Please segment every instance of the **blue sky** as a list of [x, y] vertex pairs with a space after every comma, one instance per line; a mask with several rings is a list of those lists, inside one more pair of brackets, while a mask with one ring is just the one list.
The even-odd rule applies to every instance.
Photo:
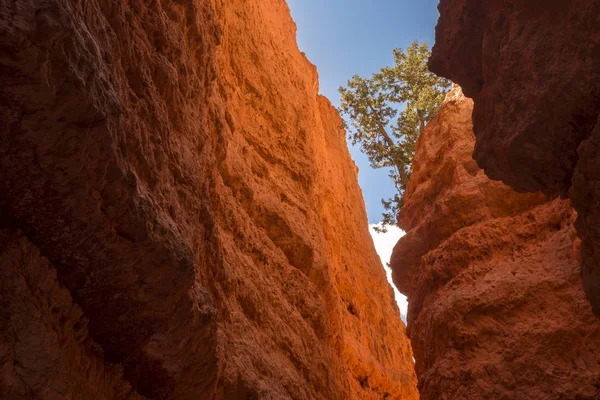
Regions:
[[[438, 0], [287, 0], [298, 27], [298, 43], [300, 48], [317, 67], [319, 71], [321, 93], [330, 99], [335, 106], [339, 105], [338, 87], [345, 84], [354, 75], [369, 76], [382, 67], [393, 63], [392, 50], [397, 47], [406, 48], [415, 40], [425, 41], [433, 45], [434, 29], [438, 16], [437, 8]], [[370, 223], [380, 222], [383, 210], [380, 199], [392, 197], [394, 188], [387, 175], [387, 171], [371, 169], [368, 161], [358, 148], [351, 148], [352, 155], [360, 170], [359, 179], [365, 200]]]

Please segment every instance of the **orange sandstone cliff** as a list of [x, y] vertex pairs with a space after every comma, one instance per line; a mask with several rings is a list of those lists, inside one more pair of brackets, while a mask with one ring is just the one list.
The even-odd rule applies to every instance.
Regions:
[[520, 191], [541, 191], [552, 195], [570, 198], [578, 216], [576, 227], [581, 241], [581, 272], [586, 293], [596, 313], [600, 318], [600, 68], [600, 0], [540, 1], [505, 0], [501, 1], [441, 0], [439, 4], [440, 17], [436, 30], [436, 40], [430, 63], [432, 71], [453, 80], [464, 88], [466, 95], [474, 100], [475, 159], [491, 178], [501, 180]]
[[294, 23], [283, 0], [108, 1], [104, 0], [0, 1], [0, 398], [18, 399], [418, 399], [410, 345], [389, 285], [368, 233], [366, 212], [337, 111], [318, 92], [317, 71], [296, 48]]
[[421, 398], [429, 400], [480, 399], [584, 399], [595, 400], [600, 393], [600, 323], [584, 293], [579, 264], [579, 242], [574, 226], [576, 216], [568, 200], [553, 199], [540, 194], [520, 194], [504, 184], [489, 179], [471, 157], [475, 142], [471, 117], [473, 102], [464, 96], [460, 88], [455, 86], [438, 114], [428, 125], [418, 141], [411, 179], [406, 194], [406, 203], [399, 216], [400, 224], [407, 232], [394, 249], [391, 263], [395, 284], [409, 297], [408, 332], [413, 344]]

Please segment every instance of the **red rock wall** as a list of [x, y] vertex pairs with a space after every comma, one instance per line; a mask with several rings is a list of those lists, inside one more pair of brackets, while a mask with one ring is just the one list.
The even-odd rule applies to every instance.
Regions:
[[0, 260], [1, 270], [0, 393], [12, 399], [238, 398], [283, 399], [417, 399], [411, 351], [392, 293], [369, 236], [365, 209], [338, 115], [318, 92], [317, 71], [297, 49], [294, 24], [283, 0], [251, 1], [234, 0], [152, 1], [0, 0]]
[[104, 362], [102, 349], [90, 338], [87, 319], [80, 308], [74, 302], [68, 291], [57, 280], [55, 268], [21, 232], [4, 228], [0, 233], [0, 295], [2, 310], [0, 317], [0, 398], [5, 399], [61, 399], [68, 398], [111, 399], [142, 399], [123, 378], [122, 368], [118, 365], [111, 365]]
[[500, 182], [490, 180], [471, 158], [474, 142], [471, 119], [473, 104], [456, 86], [439, 113], [428, 125], [418, 141], [412, 175], [406, 194], [406, 203], [399, 217], [400, 224], [407, 232], [394, 249], [391, 263], [395, 282], [409, 299], [408, 330], [415, 354], [421, 399], [595, 399], [600, 393], [600, 324], [584, 294], [577, 259], [579, 244], [573, 224], [576, 215], [567, 200], [553, 200], [540, 194], [520, 194]]
[[476, 141], [474, 157], [490, 178], [500, 179], [520, 191], [539, 191], [570, 198], [579, 215], [577, 230], [582, 242], [582, 274], [587, 294], [600, 317], [600, 232], [597, 227], [600, 217], [598, 185], [600, 170], [600, 126], [600, 69], [600, 0], [502, 1], [441, 0], [439, 5], [440, 17], [436, 31], [436, 42], [430, 64], [431, 70], [460, 84], [475, 103], [473, 118]]

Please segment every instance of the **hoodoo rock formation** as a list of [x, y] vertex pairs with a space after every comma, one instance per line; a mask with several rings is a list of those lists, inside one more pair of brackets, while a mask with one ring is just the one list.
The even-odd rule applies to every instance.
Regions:
[[[318, 94], [317, 71], [297, 49], [294, 25], [284, 0], [149, 1], [0, 0], [0, 398], [16, 399], [418, 399], [410, 345], [384, 273], [369, 236], [365, 208], [336, 110]], [[583, 306], [580, 313], [562, 310], [572, 323], [587, 318]], [[566, 282], [564, 295], [578, 298]]]
[[576, 226], [581, 241], [582, 275], [586, 292], [596, 312], [600, 316], [600, 128], [600, 10], [600, 0], [544, 1], [470, 1], [440, 0], [440, 14], [430, 66], [433, 71], [462, 85], [466, 95], [474, 99], [474, 129], [477, 139], [473, 156], [491, 178], [501, 180], [520, 191], [538, 191], [570, 198], [579, 215]]
[[519, 193], [500, 182], [490, 180], [471, 158], [475, 142], [471, 117], [474, 102], [463, 96], [460, 88], [455, 87], [448, 97], [440, 112], [428, 125], [418, 141], [412, 175], [405, 197], [406, 203], [400, 214], [399, 223], [407, 232], [394, 249], [391, 263], [395, 283], [409, 298], [408, 332], [414, 348], [421, 398], [426, 400], [483, 399], [527, 400], [534, 399], [595, 400], [600, 393], [600, 321], [593, 313], [582, 284], [578, 259], [580, 243], [574, 227], [575, 214], [568, 200], [553, 199], [545, 195]]

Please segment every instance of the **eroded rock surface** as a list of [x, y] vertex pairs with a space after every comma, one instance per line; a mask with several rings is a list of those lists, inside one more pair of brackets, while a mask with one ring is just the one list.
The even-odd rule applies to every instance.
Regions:
[[455, 87], [439, 114], [428, 124], [417, 145], [412, 177], [406, 193], [406, 204], [400, 215], [399, 222], [407, 232], [394, 249], [391, 263], [395, 282], [409, 298], [408, 329], [415, 355], [422, 399], [595, 399], [600, 393], [600, 323], [586, 298], [579, 272], [579, 242], [573, 224], [576, 216], [568, 200], [552, 199], [540, 194], [522, 194], [499, 182], [490, 180], [471, 158], [475, 140], [471, 122], [472, 102]]
[[433, 71], [453, 80], [463, 87], [466, 95], [474, 99], [475, 105], [473, 116], [476, 141], [474, 157], [490, 178], [502, 180], [519, 191], [538, 191], [570, 198], [579, 215], [577, 230], [582, 240], [582, 274], [587, 294], [599, 316], [600, 312], [600, 201], [598, 186], [600, 170], [600, 128], [597, 123], [600, 116], [600, 12], [600, 0], [550, 1], [486, 1], [442, 0], [439, 5], [440, 17], [436, 31], [436, 41], [430, 66]]
[[284, 1], [140, 1], [0, 0], [0, 259], [1, 271], [0, 393], [14, 399], [228, 398], [281, 399], [417, 399], [410, 347], [392, 293], [369, 235], [363, 201], [337, 112], [318, 92], [317, 73], [295, 44], [295, 26]]

